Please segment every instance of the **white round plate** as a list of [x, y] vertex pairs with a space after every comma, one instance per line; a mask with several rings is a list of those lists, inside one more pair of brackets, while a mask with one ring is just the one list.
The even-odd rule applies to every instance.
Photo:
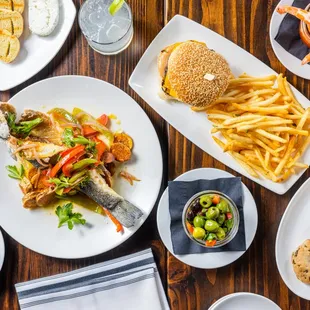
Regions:
[[[310, 65], [301, 65], [301, 60], [291, 54], [284, 49], [279, 43], [274, 40], [278, 32], [279, 27], [285, 15], [286, 14], [282, 14], [277, 13], [275, 8], [271, 19], [269, 32], [271, 44], [274, 52], [278, 59], [287, 69], [293, 73], [298, 76], [306, 79], [310, 79]], [[293, 0], [281, 0], [278, 5], [292, 5]]]
[[1, 231], [0, 232], [0, 272], [3, 265], [5, 253], [5, 249], [3, 237]]
[[117, 233], [114, 224], [106, 217], [81, 207], [75, 206], [74, 210], [82, 213], [89, 225], [78, 225], [70, 232], [66, 226], [57, 229], [58, 219], [51, 208], [40, 208], [33, 210], [24, 209], [21, 202], [22, 194], [16, 181], [8, 177], [5, 166], [14, 163], [10, 156], [4, 143], [0, 144], [0, 177], [2, 181], [0, 200], [0, 224], [12, 237], [25, 246], [35, 251], [45, 255], [61, 258], [81, 258], [96, 255], [112, 249], [121, 244], [134, 234], [146, 219], [153, 207], [158, 196], [162, 178], [162, 156], [159, 141], [155, 131], [148, 117], [139, 105], [123, 91], [108, 83], [93, 78], [78, 76], [62, 76], [41, 81], [26, 88], [13, 97], [9, 102], [17, 108], [18, 112], [22, 112], [25, 108], [29, 108], [46, 112], [55, 107], [61, 107], [71, 111], [75, 107], [81, 108], [95, 116], [99, 116], [104, 113], [108, 114], [112, 113], [116, 115], [121, 122], [121, 126], [114, 122], [114, 130], [121, 128], [134, 139], [133, 159], [126, 165], [128, 171], [142, 180], [132, 186], [121, 178], [116, 178], [115, 190], [124, 197], [142, 210], [144, 214], [143, 218], [135, 227], [125, 230], [123, 234]]
[[[218, 252], [212, 253], [205, 253], [181, 255], [174, 254], [173, 251], [170, 228], [171, 220], [169, 209], [169, 204], [168, 189], [166, 189], [163, 194], [159, 203], [157, 214], [157, 223], [160, 236], [164, 244], [169, 251], [171, 253], [179, 260], [188, 265], [199, 268], [208, 269], [223, 267], [233, 262], [243, 255], [245, 251]], [[246, 249], [248, 249], [252, 242], [256, 232], [258, 220], [256, 204], [248, 188], [242, 183], [243, 193], [243, 201], [244, 217], [246, 241]], [[225, 171], [211, 168], [202, 168], [189, 171], [176, 178], [175, 181], [191, 181], [199, 179], [208, 179], [227, 178], [234, 177], [233, 175]]]
[[276, 240], [275, 250], [277, 266], [283, 280], [289, 289], [297, 295], [305, 299], [310, 300], [310, 285], [305, 284], [299, 280], [297, 278], [294, 272], [291, 261], [291, 255], [306, 239], [310, 239], [310, 227], [309, 223], [310, 211], [310, 203], [309, 199], [310, 185], [310, 179], [308, 179], [295, 194], [291, 200], [281, 220], [278, 230]]
[[263, 296], [257, 294], [241, 292], [240, 293], [236, 293], [225, 296], [220, 299], [211, 306], [208, 310], [250, 310], [248, 309], [255, 310], [262, 310], [260, 309], [269, 310], [281, 310], [281, 308], [269, 299]]

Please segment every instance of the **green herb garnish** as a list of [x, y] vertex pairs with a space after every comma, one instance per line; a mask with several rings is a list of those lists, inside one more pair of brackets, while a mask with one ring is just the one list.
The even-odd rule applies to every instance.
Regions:
[[23, 166], [24, 165], [20, 165], [19, 169], [17, 166], [7, 165], [6, 168], [7, 169], [9, 173], [8, 176], [14, 179], [16, 179], [21, 180], [23, 177], [25, 173], [25, 170]]
[[55, 211], [56, 215], [58, 216], [59, 220], [58, 228], [59, 228], [66, 223], [67, 223], [69, 229], [72, 230], [74, 226], [74, 224], [80, 224], [85, 225], [86, 221], [86, 220], [82, 218], [84, 216], [80, 213], [73, 213], [73, 205], [72, 203], [68, 203], [62, 206], [58, 206]]
[[74, 137], [74, 134], [72, 129], [70, 128], [65, 128], [63, 135], [63, 142], [66, 146], [70, 147], [74, 147], [77, 144], [86, 145], [86, 150], [93, 153], [96, 151], [96, 142], [90, 140], [80, 135], [76, 137]]
[[23, 137], [21, 138], [26, 138], [30, 134], [33, 129], [43, 121], [41, 118], [37, 118], [33, 120], [27, 121], [22, 121], [16, 124], [15, 122], [16, 120], [16, 116], [14, 113], [8, 112], [6, 115], [8, 125], [12, 133], [16, 135]]

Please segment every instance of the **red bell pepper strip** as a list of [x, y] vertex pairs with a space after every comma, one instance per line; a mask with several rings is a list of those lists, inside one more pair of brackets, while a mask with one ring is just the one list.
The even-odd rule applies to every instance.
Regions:
[[206, 244], [206, 246], [212, 247], [216, 244], [216, 240], [214, 239], [212, 240], [207, 240], [205, 244]]
[[59, 161], [52, 169], [50, 175], [51, 178], [55, 177], [58, 172], [62, 167], [64, 165], [71, 159], [76, 156], [76, 155], [82, 151], [84, 151], [85, 147], [84, 145], [80, 145], [76, 147], [69, 149], [71, 150], [68, 154], [62, 155], [61, 154], [61, 158]]
[[72, 148], [70, 148], [60, 153], [60, 157], [63, 157], [70, 153], [75, 149], [80, 147], [82, 145], [78, 145]]
[[98, 119], [97, 117], [97, 120], [98, 122], [104, 126], [106, 126], [108, 124], [109, 118], [106, 114], [101, 115]]
[[88, 137], [98, 133], [98, 131], [92, 128], [92, 127], [88, 125], [84, 125], [82, 126], [83, 130], [83, 135], [86, 137]]
[[72, 187], [67, 187], [69, 188], [65, 188], [63, 191], [64, 194], [69, 193], [72, 189]]
[[232, 219], [232, 213], [229, 212], [227, 213], [226, 214], [227, 219]]
[[106, 209], [104, 208], [105, 213], [111, 220], [116, 226], [117, 230], [116, 228], [116, 231], [119, 232], [123, 231], [123, 227], [121, 223]]
[[105, 143], [96, 137], [94, 137], [94, 139], [96, 142], [97, 158], [97, 159], [99, 162], [101, 158], [106, 149], [106, 147]]
[[55, 184], [49, 182], [51, 169], [47, 169], [49, 170], [43, 170], [41, 173], [42, 177], [43, 175], [42, 182], [46, 187], [51, 187], [55, 185]]
[[72, 172], [73, 164], [79, 160], [86, 152], [85, 151], [81, 151], [81, 152], [77, 154], [74, 158], [70, 159], [67, 163], [63, 165], [62, 170], [62, 171], [66, 177], [70, 177]]

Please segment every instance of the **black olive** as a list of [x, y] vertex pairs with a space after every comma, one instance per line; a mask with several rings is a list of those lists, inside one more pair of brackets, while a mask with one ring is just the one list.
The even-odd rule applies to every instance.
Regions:
[[195, 216], [195, 215], [192, 210], [189, 210], [187, 213], [187, 220], [189, 221], [193, 221], [193, 220]]
[[199, 199], [196, 199], [192, 204], [191, 208], [194, 213], [197, 213], [201, 211], [202, 207], [200, 204]]

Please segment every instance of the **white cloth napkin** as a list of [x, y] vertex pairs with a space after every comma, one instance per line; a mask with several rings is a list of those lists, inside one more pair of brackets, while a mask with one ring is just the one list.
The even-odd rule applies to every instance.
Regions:
[[76, 309], [99, 310], [105, 309], [122, 310], [163, 310], [170, 309], [165, 294], [158, 272], [151, 248], [143, 251], [130, 255], [70, 272], [53, 276], [17, 284], [15, 285], [21, 310], [22, 309], [39, 310], [78, 310]]

